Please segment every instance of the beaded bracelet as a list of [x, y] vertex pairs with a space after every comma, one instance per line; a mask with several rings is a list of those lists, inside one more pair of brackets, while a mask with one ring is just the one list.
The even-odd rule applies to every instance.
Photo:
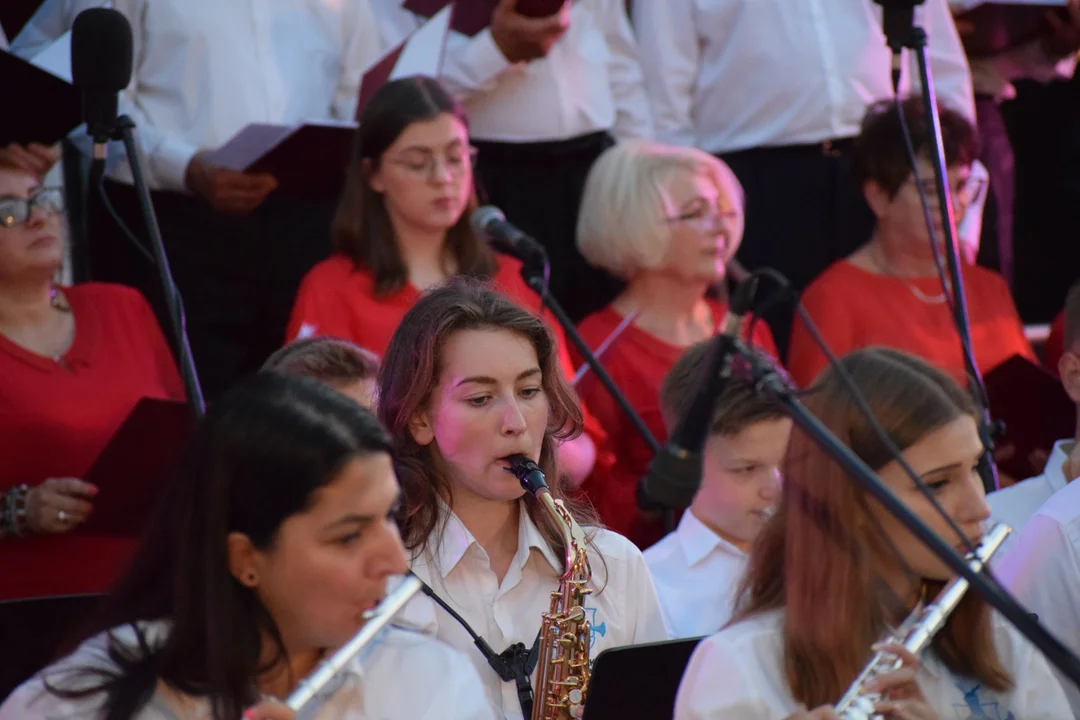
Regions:
[[10, 489], [3, 495], [3, 528], [6, 535], [18, 537], [22, 536], [26, 527], [26, 499], [29, 489], [28, 485], [24, 484]]

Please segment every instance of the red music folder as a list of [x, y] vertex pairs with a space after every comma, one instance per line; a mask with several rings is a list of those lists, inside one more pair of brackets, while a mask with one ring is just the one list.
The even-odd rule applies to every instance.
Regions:
[[1058, 13], [1064, 22], [1069, 22], [1064, 0], [1034, 0], [1030, 2], [1000, 2], [996, 0], [988, 0], [975, 4], [969, 0], [964, 4], [971, 9], [954, 12], [963, 45], [969, 58], [981, 58], [994, 56], [1036, 40], [1050, 33], [1051, 26], [1046, 17], [1048, 12]]
[[357, 126], [354, 122], [323, 121], [287, 126], [257, 123], [247, 125], [223, 146], [207, 155], [207, 161], [215, 165], [240, 172], [269, 173], [277, 179], [281, 190], [294, 194], [306, 194], [331, 188], [342, 181], [348, 167], [351, 147]]
[[150, 398], [143, 398], [135, 407], [96, 460], [84, 480], [99, 487], [91, 516], [76, 532], [91, 535], [137, 538], [142, 534], [145, 524], [153, 514], [163, 490], [171, 480], [177, 464], [193, 435], [195, 424], [190, 406], [183, 402]]
[[[498, 4], [498, 0], [453, 0], [455, 6], [451, 29], [472, 38], [489, 26], [494, 9]], [[517, 0], [516, 11], [523, 15], [536, 18], [549, 16], [558, 13], [567, 0]], [[402, 7], [425, 18], [431, 18], [452, 0], [445, 0], [406, 0]]]
[[0, 110], [0, 146], [12, 143], [28, 144], [32, 142], [51, 145], [63, 139], [81, 124], [81, 100], [78, 90], [71, 84], [51, 73], [6, 51], [0, 51], [0, 76], [3, 80], [3, 110]]
[[1042, 367], [1020, 355], [1015, 355], [988, 373], [984, 379], [987, 391], [992, 419], [1005, 422], [1005, 436], [997, 441], [999, 469], [1018, 481], [1041, 473], [1044, 468], [1043, 461], [1048, 456], [1057, 440], [1072, 437], [1075, 430], [1077, 409], [1058, 380]]

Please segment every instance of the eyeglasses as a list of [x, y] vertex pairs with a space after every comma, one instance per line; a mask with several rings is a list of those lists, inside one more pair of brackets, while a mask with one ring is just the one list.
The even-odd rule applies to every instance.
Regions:
[[736, 210], [722, 210], [714, 206], [706, 206], [678, 215], [664, 218], [667, 223], [684, 223], [699, 227], [712, 227], [717, 221], [733, 222], [738, 219], [740, 213]]
[[28, 198], [9, 196], [0, 196], [0, 227], [10, 228], [29, 222], [34, 208], [38, 208], [47, 215], [54, 215], [63, 213], [65, 209], [64, 196], [63, 190], [59, 188], [44, 188], [35, 192]]
[[441, 160], [449, 170], [452, 177], [462, 177], [466, 169], [475, 166], [478, 150], [472, 146], [465, 151], [452, 151], [441, 157], [429, 151], [412, 150], [410, 155], [405, 157], [388, 159], [389, 163], [402, 167], [412, 175], [425, 180], [437, 179]]

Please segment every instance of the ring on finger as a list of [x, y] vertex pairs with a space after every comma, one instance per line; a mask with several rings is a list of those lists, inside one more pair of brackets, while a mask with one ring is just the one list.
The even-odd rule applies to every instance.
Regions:
[[62, 524], [67, 524], [68, 518], [68, 514], [64, 509], [59, 510], [57, 515], [58, 521]]

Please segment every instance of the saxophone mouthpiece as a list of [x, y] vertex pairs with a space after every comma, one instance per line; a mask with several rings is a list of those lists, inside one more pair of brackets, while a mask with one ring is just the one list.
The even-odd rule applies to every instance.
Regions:
[[531, 494], [535, 495], [539, 492], [548, 488], [544, 474], [537, 464], [524, 455], [517, 454], [505, 457], [511, 466], [505, 469], [517, 478], [525, 490]]

